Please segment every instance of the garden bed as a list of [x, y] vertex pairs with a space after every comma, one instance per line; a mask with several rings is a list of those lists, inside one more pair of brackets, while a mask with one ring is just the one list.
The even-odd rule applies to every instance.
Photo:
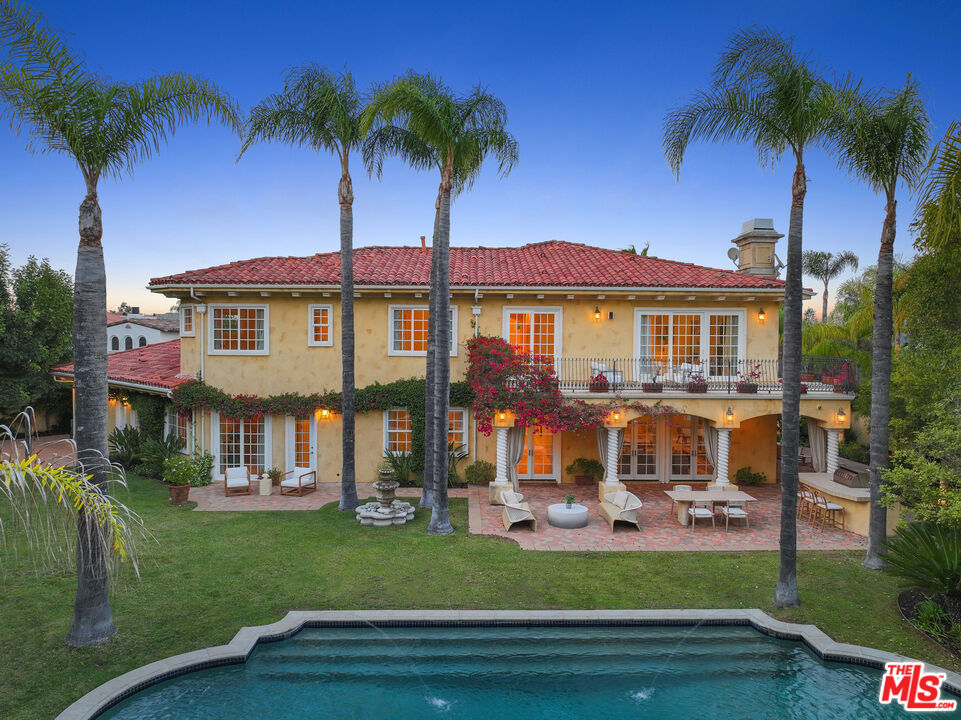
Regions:
[[944, 633], [939, 637], [916, 624], [919, 608], [928, 598], [921, 589], [916, 587], [907, 589], [900, 593], [897, 599], [898, 608], [904, 620], [920, 633], [940, 646], [955, 657], [961, 660], [961, 645], [949, 633], [949, 628], [944, 628]]

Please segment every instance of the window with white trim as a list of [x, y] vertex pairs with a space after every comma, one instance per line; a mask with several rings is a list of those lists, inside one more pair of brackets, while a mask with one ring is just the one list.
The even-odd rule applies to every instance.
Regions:
[[259, 355], [269, 355], [269, 314], [267, 305], [211, 305], [210, 309], [209, 354], [216, 355], [232, 355], [236, 354]]
[[332, 305], [308, 305], [308, 346], [333, 346], [332, 320]]
[[[389, 305], [389, 332], [388, 355], [393, 356], [426, 356], [428, 337], [428, 318], [429, 310], [428, 306], [411, 306]], [[450, 311], [451, 341], [450, 356], [456, 356], [458, 347], [457, 340], [457, 306], [451, 306]]]
[[[394, 453], [410, 453], [412, 448], [412, 419], [407, 409], [398, 408], [384, 411], [384, 450]], [[448, 443], [454, 443], [460, 455], [468, 453], [467, 412], [466, 408], [450, 408], [448, 418]]]
[[219, 431], [220, 464], [222, 468], [241, 467], [248, 467], [252, 475], [265, 472], [265, 425], [264, 418], [233, 418], [221, 417]]
[[181, 443], [181, 452], [188, 453], [193, 450], [193, 413], [191, 410], [189, 414], [182, 414], [172, 407], [168, 407], [166, 412], [165, 423], [165, 435], [176, 434]]
[[191, 337], [195, 336], [194, 321], [194, 309], [192, 305], [186, 305], [180, 307], [180, 335], [183, 337]]
[[662, 373], [669, 373], [683, 366], [693, 371], [706, 373], [709, 377], [721, 377], [736, 374], [738, 360], [743, 359], [745, 346], [746, 311], [741, 309], [721, 312], [661, 309], [653, 310], [635, 309], [635, 353], [637, 358], [659, 365]]
[[549, 307], [527, 307], [505, 306], [503, 310], [503, 338], [521, 353], [550, 358], [557, 358], [561, 357], [562, 313], [561, 308]]

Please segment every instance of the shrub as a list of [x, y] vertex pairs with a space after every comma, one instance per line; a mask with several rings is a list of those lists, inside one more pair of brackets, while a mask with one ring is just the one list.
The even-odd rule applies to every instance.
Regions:
[[868, 447], [856, 441], [839, 442], [839, 455], [846, 459], [864, 464], [870, 464], [870, 453]]
[[214, 464], [214, 457], [208, 452], [199, 453], [195, 452], [192, 459], [196, 466], [197, 470], [197, 476], [192, 485], [197, 486], [206, 486], [210, 484], [212, 480], [211, 474]]
[[931, 523], [911, 523], [898, 526], [893, 537], [887, 539], [882, 557], [891, 573], [912, 585], [920, 587], [924, 594], [942, 596], [944, 604], [954, 620], [959, 620], [952, 611], [961, 606], [961, 531], [947, 528]]
[[577, 458], [564, 469], [569, 475], [576, 476], [585, 476], [590, 477], [595, 480], [602, 478], [604, 474], [604, 467], [598, 460], [583, 458]]
[[735, 474], [735, 480], [737, 484], [758, 485], [767, 482], [767, 477], [765, 473], [761, 472], [753, 472], [750, 466], [745, 466], [737, 470]]
[[408, 485], [410, 481], [410, 476], [412, 472], [411, 463], [411, 453], [395, 452], [387, 449], [385, 459], [386, 464], [394, 471], [394, 479], [402, 485]]
[[941, 642], [947, 640], [948, 630], [951, 625], [949, 616], [939, 604], [929, 598], [918, 604], [915, 610], [914, 624], [921, 630]]
[[144, 442], [142, 452], [142, 461], [136, 468], [136, 472], [147, 477], [161, 478], [164, 470], [164, 461], [176, 455], [180, 455], [183, 445], [180, 439], [174, 432], [161, 441], [149, 439]]
[[139, 428], [127, 426], [115, 428], [108, 436], [108, 441], [110, 460], [119, 464], [126, 469], [131, 469], [140, 463], [142, 459], [142, 453], [145, 437]]
[[190, 457], [178, 454], [164, 460], [162, 464], [163, 472], [163, 479], [171, 485], [193, 485], [197, 476], [197, 466]]
[[463, 460], [466, 455], [463, 444], [452, 442], [448, 442], [448, 485], [450, 486], [456, 483], [460, 484], [461, 480], [458, 470], [458, 464]]
[[488, 484], [494, 480], [496, 476], [496, 467], [491, 463], [484, 460], [477, 460], [465, 468], [465, 479], [469, 484], [478, 485]]

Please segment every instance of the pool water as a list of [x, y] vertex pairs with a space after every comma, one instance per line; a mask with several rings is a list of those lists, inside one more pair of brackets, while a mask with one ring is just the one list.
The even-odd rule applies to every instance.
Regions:
[[193, 672], [147, 688], [101, 715], [112, 720], [231, 720], [257, 718], [279, 720], [392, 718], [396, 720], [432, 718], [497, 720], [506, 716], [525, 720], [677, 718], [760, 719], [817, 718], [862, 719], [910, 716], [898, 706], [877, 703], [881, 670], [821, 660], [801, 642], [774, 639], [744, 626], [617, 626], [491, 627], [416, 627], [310, 628], [284, 641], [258, 645], [246, 663]]

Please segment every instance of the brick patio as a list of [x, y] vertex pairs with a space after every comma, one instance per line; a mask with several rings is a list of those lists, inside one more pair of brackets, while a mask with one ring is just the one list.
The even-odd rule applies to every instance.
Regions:
[[[779, 549], [780, 488], [774, 485], [742, 488], [759, 501], [748, 503], [750, 527], [738, 523], [725, 532], [721, 515], [716, 529], [705, 523], [692, 528], [680, 526], [662, 485], [628, 484], [629, 489], [640, 497], [645, 506], [639, 512], [641, 532], [619, 523], [613, 534], [597, 512], [596, 487], [550, 484], [522, 484], [521, 489], [538, 520], [538, 530], [535, 534], [526, 526], [517, 526], [507, 533], [501, 520], [502, 507], [487, 504], [487, 488], [451, 489], [450, 496], [469, 499], [469, 527], [471, 533], [508, 538], [527, 550], [566, 551], [608, 551], [633, 550], [656, 551], [770, 551]], [[302, 497], [280, 496], [276, 487], [269, 497], [256, 494], [245, 496], [224, 497], [222, 483], [191, 489], [190, 500], [197, 502], [198, 511], [313, 510], [340, 499], [340, 485], [335, 483], [320, 483], [317, 491]], [[798, 521], [798, 550], [864, 549], [867, 539], [854, 534], [826, 527], [821, 533], [804, 521]], [[547, 523], [547, 505], [562, 501], [567, 492], [573, 493], [579, 503], [588, 507], [589, 525], [582, 529], [568, 530], [553, 527]], [[370, 483], [358, 483], [358, 494], [361, 499], [375, 495]], [[400, 488], [398, 496], [419, 497], [420, 489]]]

